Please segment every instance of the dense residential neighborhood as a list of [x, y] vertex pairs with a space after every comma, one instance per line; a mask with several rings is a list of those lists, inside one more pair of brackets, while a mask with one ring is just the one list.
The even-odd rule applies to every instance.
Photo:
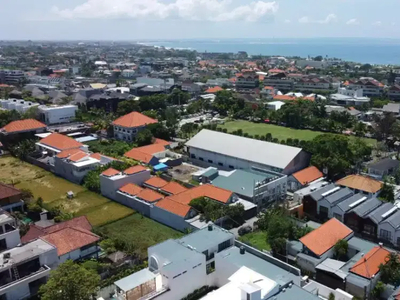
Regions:
[[252, 56], [244, 52], [226, 54], [173, 49], [126, 42], [1, 42], [0, 47], [0, 300], [40, 299], [157, 300], [197, 299], [308, 300], [329, 299], [398, 299], [400, 283], [400, 156], [400, 68], [393, 65], [363, 64], [325, 57]]

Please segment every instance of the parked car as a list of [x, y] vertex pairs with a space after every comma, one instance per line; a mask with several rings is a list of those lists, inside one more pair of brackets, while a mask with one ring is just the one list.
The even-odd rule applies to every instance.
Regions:
[[238, 231], [238, 233], [241, 237], [242, 236], [251, 232], [252, 232], [252, 227], [250, 225], [247, 225], [240, 227]]

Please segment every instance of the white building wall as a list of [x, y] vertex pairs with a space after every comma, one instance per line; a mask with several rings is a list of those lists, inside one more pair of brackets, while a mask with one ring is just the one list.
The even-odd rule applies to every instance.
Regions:
[[93, 245], [93, 246], [83, 251], [80, 250], [82, 249], [78, 249], [70, 252], [59, 257], [59, 262], [62, 263], [66, 261], [67, 260], [71, 260], [75, 261], [80, 259], [80, 258], [88, 256], [90, 254], [96, 253], [98, 251], [98, 247], [97, 245]]
[[0, 235], [0, 240], [5, 239], [6, 241], [7, 249], [11, 249], [15, 247], [19, 244], [21, 243], [20, 234], [19, 235], [19, 230], [13, 230], [13, 231], [5, 233]]
[[129, 183], [132, 183], [140, 186], [151, 177], [150, 170], [147, 170], [142, 172], [130, 175], [121, 176], [121, 178], [116, 179], [112, 177], [108, 177], [100, 175], [101, 194], [106, 197], [110, 199], [116, 200], [117, 198], [116, 194], [119, 189], [123, 186]]
[[150, 210], [150, 215], [151, 219], [152, 219], [182, 232], [187, 228], [193, 228], [190, 224], [186, 222], [185, 218], [182, 217], [174, 214], [158, 207], [157, 206], [153, 206]]
[[114, 130], [114, 138], [121, 140], [128, 141], [133, 141], [139, 131], [145, 129], [146, 127], [147, 126], [135, 127], [130, 128], [119, 126], [114, 126], [116, 125], [113, 126]]
[[54, 107], [41, 106], [39, 107], [39, 111], [42, 115], [42, 120], [47, 124], [52, 124], [67, 123], [72, 121], [75, 119], [75, 115], [78, 108], [77, 106], [73, 105], [68, 105], [64, 106]]

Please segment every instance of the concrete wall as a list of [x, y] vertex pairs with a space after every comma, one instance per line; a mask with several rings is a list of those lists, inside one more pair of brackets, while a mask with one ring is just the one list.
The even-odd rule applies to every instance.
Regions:
[[11, 249], [15, 247], [19, 244], [21, 243], [20, 234], [19, 235], [19, 230], [16, 229], [16, 230], [11, 231], [0, 235], [0, 241], [4, 239], [6, 240], [6, 245], [7, 249]]
[[[193, 163], [203, 167], [215, 167], [222, 170], [245, 169], [249, 169], [252, 167], [257, 167], [263, 169], [270, 170], [281, 173], [282, 169], [276, 168], [263, 164], [249, 161], [237, 158], [215, 153], [192, 147], [189, 147], [190, 159]], [[192, 158], [192, 155], [195, 155], [195, 158]], [[199, 160], [203, 157], [203, 161]], [[217, 163], [222, 163], [222, 166]], [[213, 162], [209, 162], [210, 159]]]
[[101, 194], [106, 197], [110, 199], [117, 200], [116, 194], [119, 188], [129, 183], [138, 184], [136, 185], [141, 185], [151, 177], [150, 170], [148, 170], [135, 174], [122, 176], [119, 178], [107, 177], [100, 175]]
[[187, 228], [192, 228], [192, 227], [189, 223], [188, 224], [184, 218], [167, 211], [156, 206], [153, 206], [150, 211], [150, 218], [161, 223], [180, 231], [184, 231]]
[[127, 195], [123, 193], [119, 192], [116, 192], [114, 200], [119, 203], [131, 208], [147, 217], [150, 217], [150, 212], [151, 204], [144, 201], [140, 200], [133, 196]]
[[386, 222], [378, 224], [378, 230], [377, 235], [378, 233], [378, 238], [382, 238], [381, 235], [381, 230], [385, 230], [390, 232], [391, 233], [391, 237], [388, 241], [392, 243], [396, 243], [397, 242], [397, 238], [398, 236], [399, 238], [400, 234], [398, 231], [396, 235], [396, 231], [394, 227], [388, 222]]
[[290, 175], [305, 168], [309, 166], [310, 162], [311, 156], [310, 154], [304, 151], [301, 151], [286, 167], [283, 171], [282, 173], [288, 175]]
[[78, 108], [77, 106], [71, 105], [67, 105], [69, 106], [64, 106], [55, 108], [39, 107], [39, 111], [41, 115], [41, 120], [47, 124], [52, 124], [67, 123], [73, 121], [75, 118], [75, 114]]
[[68, 253], [59, 257], [60, 264], [61, 263], [62, 263], [69, 259], [75, 261], [80, 259], [84, 257], [88, 257], [92, 256], [89, 254], [93, 254], [93, 255], [97, 253], [99, 249], [97, 245], [93, 245], [93, 246], [83, 251], [80, 249], [75, 250]]
[[100, 164], [101, 163], [97, 163], [79, 168], [76, 167], [70, 163], [67, 162], [57, 157], [54, 157], [54, 168], [55, 174], [68, 180], [75, 183], [80, 184], [89, 171], [96, 169]]

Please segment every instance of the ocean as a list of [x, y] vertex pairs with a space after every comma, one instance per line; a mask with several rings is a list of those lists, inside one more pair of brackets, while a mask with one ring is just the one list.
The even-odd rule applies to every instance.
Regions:
[[358, 38], [312, 38], [308, 39], [238, 39], [202, 40], [198, 39], [188, 40], [163, 40], [141, 41], [140, 42], [147, 45], [160, 46], [179, 49], [189, 49], [196, 50], [200, 52], [232, 52], [245, 51], [250, 55], [266, 55], [312, 57], [320, 55], [360, 63], [400, 65], [400, 40], [396, 39], [380, 39]]

